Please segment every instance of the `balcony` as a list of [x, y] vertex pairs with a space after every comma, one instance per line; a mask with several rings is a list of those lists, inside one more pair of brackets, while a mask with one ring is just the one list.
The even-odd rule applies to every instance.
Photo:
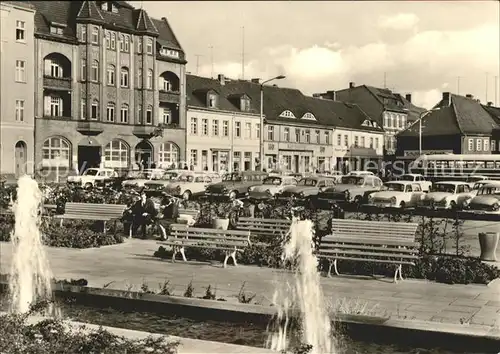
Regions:
[[154, 136], [160, 135], [161, 134], [163, 129], [156, 126], [150, 125], [135, 125], [133, 129], [133, 134], [137, 137], [143, 139], [148, 139]]
[[60, 90], [69, 91], [72, 89], [71, 78], [65, 78], [53, 77], [45, 75], [44, 76], [43, 81], [43, 85], [45, 89]]
[[159, 93], [159, 101], [161, 102], [170, 103], [179, 104], [180, 100], [180, 96], [179, 92], [169, 91], [164, 91], [160, 90]]
[[97, 135], [103, 132], [103, 126], [101, 122], [95, 121], [90, 121], [86, 120], [84, 121], [78, 121], [76, 130], [82, 134], [87, 135]]

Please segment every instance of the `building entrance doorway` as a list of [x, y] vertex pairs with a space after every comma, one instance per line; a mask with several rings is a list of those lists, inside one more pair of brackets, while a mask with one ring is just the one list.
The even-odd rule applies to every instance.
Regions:
[[20, 177], [26, 173], [26, 162], [27, 148], [26, 144], [22, 141], [18, 141], [15, 146], [15, 172], [16, 178]]
[[151, 164], [154, 162], [153, 159], [153, 148], [150, 142], [146, 140], [143, 140], [136, 145], [135, 150], [135, 159], [136, 163], [140, 164], [141, 168], [150, 168]]
[[101, 161], [101, 150], [100, 146], [78, 146], [78, 154], [77, 158], [78, 162], [78, 169], [80, 175], [89, 168], [96, 168], [100, 167]]

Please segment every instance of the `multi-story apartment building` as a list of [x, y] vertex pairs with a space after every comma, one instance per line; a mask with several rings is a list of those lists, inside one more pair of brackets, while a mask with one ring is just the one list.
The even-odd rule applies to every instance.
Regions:
[[424, 112], [425, 109], [414, 106], [411, 102], [411, 95], [407, 95], [404, 98], [388, 89], [369, 86], [365, 85], [357, 86], [353, 82], [349, 82], [349, 88], [336, 91], [328, 91], [335, 94], [337, 100], [352, 103], [359, 105], [364, 112], [380, 126], [384, 129], [385, 133], [384, 142], [384, 149], [385, 155], [394, 155], [396, 150], [396, 140], [395, 135], [399, 132], [407, 128], [410, 122], [418, 119], [419, 112]]
[[246, 92], [234, 85], [226, 85], [226, 78], [220, 74], [217, 79], [204, 78], [187, 74], [187, 136], [186, 140], [188, 164], [192, 170], [230, 171], [256, 170], [259, 155], [260, 123], [259, 102], [252, 99]]
[[35, 160], [46, 170], [99, 166], [126, 169], [135, 163], [155, 162], [159, 166], [169, 166], [185, 158], [185, 55], [166, 18], [158, 19], [151, 18], [144, 9], [136, 9], [123, 1], [31, 1], [36, 8], [35, 23], [35, 55], [36, 61], [35, 84]]
[[418, 157], [420, 150], [420, 133], [422, 140], [421, 146], [423, 154], [440, 153], [471, 154], [486, 154], [495, 153], [499, 147], [494, 135], [500, 126], [500, 116], [496, 119], [494, 107], [482, 106], [478, 100], [474, 99], [472, 95], [461, 96], [444, 92], [441, 100], [427, 115], [423, 116], [421, 123], [417, 122], [407, 129], [397, 135], [398, 143], [397, 156], [411, 158]]
[[34, 39], [33, 35], [35, 10], [29, 5], [20, 1], [1, 1], [0, 6], [0, 137], [0, 174], [5, 174], [17, 177], [25, 173], [32, 173], [34, 168], [34, 116], [33, 112], [34, 102], [33, 90], [34, 86]]

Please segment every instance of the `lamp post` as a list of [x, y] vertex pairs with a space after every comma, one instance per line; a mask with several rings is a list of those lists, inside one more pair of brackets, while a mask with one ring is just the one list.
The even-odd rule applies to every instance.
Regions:
[[260, 147], [259, 151], [260, 155], [260, 171], [263, 171], [264, 165], [264, 123], [263, 104], [264, 92], [263, 88], [264, 84], [276, 80], [286, 79], [284, 75], [280, 75], [262, 82], [260, 85], [260, 134], [259, 139]]

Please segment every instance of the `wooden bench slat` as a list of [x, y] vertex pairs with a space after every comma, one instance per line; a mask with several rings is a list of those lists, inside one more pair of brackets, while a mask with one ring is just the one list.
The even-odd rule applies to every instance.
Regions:
[[238, 241], [247, 239], [247, 236], [238, 236], [236, 235], [234, 236], [230, 234], [226, 235], [218, 235], [204, 234], [202, 235], [194, 233], [189, 233], [191, 234], [180, 232], [176, 232], [175, 231], [174, 236], [178, 238], [193, 239], [202, 239], [213, 240], [234, 241]]
[[203, 234], [226, 235], [236, 236], [234, 235], [244, 236], [248, 236], [248, 231], [234, 230], [226, 230], [216, 229], [200, 228], [190, 227], [186, 225], [180, 224], [173, 224], [171, 227], [173, 232], [177, 231], [198, 234]]
[[241, 217], [240, 219], [239, 217], [239, 222], [246, 223], [244, 222], [253, 223], [257, 223], [259, 222], [267, 224], [274, 224], [272, 223], [278, 224], [282, 224], [291, 225], [291, 221], [290, 220], [280, 219], [271, 219], [259, 218]]
[[356, 249], [354, 250], [338, 250], [320, 251], [319, 254], [340, 255], [345, 255], [366, 256], [379, 257], [409, 259], [416, 259], [419, 257], [411, 254], [394, 253], [388, 252], [368, 252], [361, 250]]
[[410, 241], [388, 240], [374, 239], [373, 240], [361, 239], [355, 240], [347, 238], [336, 238], [328, 239], [325, 237], [321, 240], [321, 244], [347, 244], [370, 245], [376, 245], [380, 246], [381, 245], [393, 246], [410, 247], [417, 248], [421, 245], [418, 242]]
[[337, 259], [346, 260], [361, 261], [365, 261], [379, 263], [384, 263], [395, 264], [399, 265], [400, 264], [411, 265], [415, 265], [415, 263], [410, 261], [393, 261], [389, 260], [371, 259], [351, 257], [336, 256], [330, 258]]
[[416, 253], [416, 250], [412, 248], [387, 247], [374, 246], [368, 245], [359, 245], [345, 244], [341, 244], [335, 243], [337, 244], [321, 244], [319, 250], [320, 253], [328, 252], [331, 251], [340, 252], [345, 249], [369, 250], [380, 251], [392, 252], [399, 253], [409, 253], [413, 254]]

